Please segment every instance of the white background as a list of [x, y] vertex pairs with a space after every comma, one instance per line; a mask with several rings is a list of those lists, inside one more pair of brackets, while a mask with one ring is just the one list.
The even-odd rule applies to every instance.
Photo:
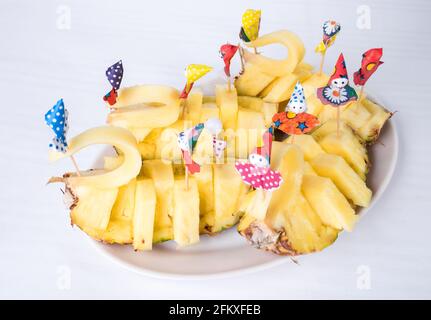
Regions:
[[[14, 1], [0, 0], [0, 71], [0, 180], [0, 298], [154, 298], [163, 299], [198, 298], [431, 298], [431, 202], [430, 183], [431, 175], [429, 125], [431, 115], [430, 94], [430, 67], [431, 5], [430, 1], [302, 1], [239, 1], [229, 0], [207, 1], [112, 1]], [[183, 67], [190, 63], [221, 64], [217, 46], [226, 41], [236, 42], [242, 12], [248, 7], [263, 9], [261, 35], [284, 27], [301, 35], [308, 49], [306, 60], [316, 65], [319, 57], [312, 50], [320, 39], [322, 21], [331, 18], [341, 21], [342, 33], [328, 53], [326, 71], [330, 72], [336, 57], [342, 49], [351, 73], [359, 66], [361, 52], [373, 47], [383, 47], [385, 63], [369, 81], [369, 89], [383, 97], [391, 108], [399, 111], [394, 118], [400, 133], [400, 157], [394, 178], [381, 200], [361, 222], [353, 233], [345, 236], [324, 252], [308, 257], [298, 266], [291, 263], [250, 275], [222, 280], [200, 281], [176, 281], [147, 278], [128, 271], [99, 255], [78, 230], [71, 228], [57, 187], [45, 186], [48, 177], [61, 173], [71, 165], [67, 162], [53, 165], [47, 164], [47, 146], [51, 135], [43, 120], [44, 113], [60, 97], [64, 98], [72, 119], [71, 136], [93, 126], [102, 125], [107, 112], [100, 98], [109, 89], [104, 74], [106, 67], [121, 58], [125, 65], [124, 86], [140, 83], [159, 83], [183, 87]], [[371, 29], [360, 29], [357, 25], [359, 5], [369, 5], [371, 17]], [[363, 266], [369, 269], [371, 277], [370, 287], [367, 291], [357, 287], [358, 271]], [[59, 14], [63, 6], [71, 10], [70, 29], [64, 30]], [[85, 153], [77, 158], [82, 167], [90, 166], [95, 154]], [[71, 275], [70, 287], [62, 285], [61, 278], [65, 271]]]

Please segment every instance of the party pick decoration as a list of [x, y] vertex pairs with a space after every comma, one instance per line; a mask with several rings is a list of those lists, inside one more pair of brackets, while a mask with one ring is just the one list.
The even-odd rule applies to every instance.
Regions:
[[[68, 146], [66, 136], [67, 132], [69, 128], [68, 119], [68, 111], [64, 105], [63, 99], [60, 99], [51, 109], [46, 112], [45, 117], [45, 123], [51, 128], [55, 135], [52, 141], [49, 145], [49, 148], [55, 152], [67, 153]], [[70, 157], [79, 176], [80, 172], [76, 162], [72, 155]]]
[[257, 208], [252, 212], [256, 219], [263, 220], [265, 216], [272, 197], [272, 191], [278, 189], [283, 181], [281, 174], [277, 171], [273, 171], [270, 167], [270, 161], [273, 136], [270, 131], [266, 131], [262, 137], [263, 143], [255, 148], [249, 156], [248, 161], [237, 161], [235, 164], [235, 168], [240, 175], [244, 183], [251, 186], [256, 189], [254, 198], [253, 199], [253, 207]]
[[303, 88], [299, 81], [295, 85], [294, 91], [290, 99], [286, 108], [285, 112], [276, 113], [272, 119], [274, 127], [292, 136], [292, 142], [293, 144], [294, 135], [304, 134], [310, 132], [313, 128], [319, 124], [318, 118], [306, 112], [307, 108], [306, 101]]
[[353, 79], [356, 86], [361, 86], [361, 88], [358, 101], [362, 95], [364, 86], [373, 73], [376, 71], [379, 66], [383, 64], [381, 60], [383, 53], [383, 48], [374, 48], [365, 52], [362, 56], [362, 60], [360, 69], [354, 73], [354, 77]]
[[[242, 24], [239, 35], [240, 39], [246, 42], [254, 41], [258, 38], [260, 26], [261, 18], [261, 10], [248, 9], [244, 13], [242, 17]], [[256, 48], [254, 48], [256, 54], [257, 53]]]
[[194, 83], [195, 82], [202, 77], [212, 70], [212, 67], [206, 65], [200, 64], [191, 64], [186, 67], [185, 74], [186, 80], [186, 84], [180, 96], [180, 99], [186, 99], [192, 88]]
[[103, 100], [107, 102], [110, 106], [114, 105], [118, 96], [117, 90], [118, 91], [119, 90], [123, 76], [124, 71], [123, 68], [122, 62], [121, 60], [119, 61], [108, 68], [105, 73], [108, 80], [112, 88], [103, 98]]
[[193, 150], [195, 146], [204, 127], [204, 123], [200, 123], [195, 126], [187, 129], [180, 133], [178, 137], [178, 144], [182, 152], [182, 156], [184, 161], [185, 167], [185, 173], [186, 187], [188, 190], [188, 175], [200, 172], [200, 165], [193, 160], [192, 157]]
[[267, 191], [272, 191], [278, 188], [282, 182], [282, 178], [280, 173], [270, 169], [270, 160], [273, 135], [268, 131], [266, 131], [263, 136], [263, 144], [255, 148], [249, 156], [248, 161], [237, 161], [235, 165], [236, 169], [244, 182], [256, 189], [261, 189]]
[[349, 84], [349, 80], [345, 62], [343, 54], [341, 53], [336, 63], [334, 72], [331, 76], [326, 86], [317, 89], [317, 96], [322, 103], [326, 105], [332, 105], [333, 107], [337, 107], [337, 135], [339, 135], [340, 107], [346, 104], [351, 101], [357, 100], [357, 96], [356, 92]]
[[335, 42], [337, 34], [338, 34], [341, 29], [341, 28], [340, 24], [333, 20], [329, 20], [323, 23], [323, 35], [322, 40], [317, 46], [314, 50], [318, 53], [321, 53], [322, 56], [320, 65], [319, 74], [323, 73], [322, 72], [326, 50]]
[[223, 45], [220, 48], [220, 53], [221, 57], [223, 60], [225, 65], [224, 70], [225, 73], [228, 78], [228, 89], [230, 92], [231, 88], [231, 79], [230, 66], [231, 60], [239, 49], [239, 46], [232, 45], [228, 43]]
[[218, 139], [218, 135], [221, 133], [222, 129], [222, 125], [221, 121], [217, 118], [209, 118], [205, 123], [205, 129], [209, 131], [212, 134], [213, 138], [213, 148], [214, 154], [217, 160], [223, 156], [224, 149], [225, 149], [227, 145], [226, 141], [222, 140], [223, 139]]

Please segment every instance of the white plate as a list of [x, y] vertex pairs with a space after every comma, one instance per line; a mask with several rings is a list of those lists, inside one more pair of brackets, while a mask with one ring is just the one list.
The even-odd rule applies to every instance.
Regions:
[[[118, 245], [107, 245], [96, 241], [92, 241], [97, 249], [106, 256], [123, 266], [140, 274], [161, 278], [182, 279], [204, 279], [226, 277], [253, 272], [278, 265], [291, 260], [287, 257], [282, 257], [253, 248], [239, 235], [234, 227], [214, 237], [203, 235], [199, 243], [190, 247], [178, 249], [175, 243], [171, 241], [154, 246], [153, 250], [149, 252], [135, 252], [131, 245], [124, 246]], [[373, 192], [373, 198], [371, 204], [368, 208], [359, 210], [361, 215], [369, 211], [380, 198], [390, 181], [394, 171], [398, 156], [398, 136], [394, 121], [389, 121], [384, 127], [377, 143], [372, 146], [370, 152], [371, 168], [367, 182]]]

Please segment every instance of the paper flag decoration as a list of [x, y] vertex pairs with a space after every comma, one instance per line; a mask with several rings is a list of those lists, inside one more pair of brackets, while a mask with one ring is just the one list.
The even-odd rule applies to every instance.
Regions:
[[357, 100], [357, 96], [356, 92], [353, 88], [349, 86], [349, 82], [348, 75], [344, 58], [343, 54], [341, 53], [336, 63], [334, 72], [331, 76], [328, 82], [327, 86], [317, 89], [317, 96], [322, 103], [326, 105], [331, 105], [335, 107], [341, 106], [346, 104], [351, 101]]
[[55, 135], [52, 141], [48, 146], [58, 152], [66, 153], [68, 145], [67, 144], [66, 135], [69, 127], [68, 120], [68, 112], [64, 105], [63, 99], [60, 99], [45, 115], [45, 121], [48, 126], [52, 129]]
[[106, 94], [103, 98], [104, 101], [108, 102], [109, 105], [113, 105], [116, 103], [116, 99], [118, 95], [117, 91], [120, 87], [122, 80], [124, 71], [121, 59], [120, 61], [119, 61], [108, 68], [105, 73], [107, 78], [109, 82], [112, 87], [112, 90]]
[[321, 53], [325, 53], [327, 49], [328, 48], [333, 44], [335, 40], [337, 35], [341, 29], [341, 28], [340, 24], [333, 20], [329, 20], [323, 23], [323, 36], [322, 40], [318, 45], [315, 50], [316, 52]]
[[285, 112], [281, 112], [274, 115], [272, 120], [275, 127], [284, 132], [290, 135], [294, 135], [302, 134], [310, 132], [313, 128], [319, 124], [318, 118], [313, 115], [307, 113], [307, 107], [303, 88], [299, 81], [295, 86], [294, 91], [290, 99], [286, 108]]
[[195, 82], [202, 77], [212, 70], [212, 67], [206, 65], [200, 64], [189, 64], [185, 70], [186, 84], [180, 96], [181, 99], [186, 99]]
[[238, 50], [239, 46], [237, 46], [229, 44], [225, 44], [220, 47], [220, 54], [225, 64], [224, 71], [227, 77], [231, 77], [230, 70], [230, 64], [231, 60]]
[[214, 135], [213, 140], [213, 148], [214, 154], [216, 158], [220, 158], [223, 156], [224, 152], [225, 149], [227, 145], [226, 141], [219, 139], [217, 139]]
[[261, 10], [257, 10], [249, 9], [244, 12], [244, 13], [242, 17], [242, 25], [239, 36], [241, 40], [245, 41], [243, 42], [248, 42], [256, 40], [258, 37], [260, 27], [261, 17]]
[[187, 167], [189, 174], [193, 174], [200, 171], [200, 165], [192, 160], [192, 156], [193, 150], [204, 127], [204, 123], [199, 123], [199, 124], [180, 133], [178, 137], [178, 144], [181, 150], [185, 165]]
[[355, 85], [365, 86], [365, 84], [371, 76], [383, 62], [380, 60], [383, 54], [383, 48], [374, 48], [365, 52], [362, 56], [362, 60], [361, 67], [358, 71], [354, 73], [354, 81]]
[[248, 161], [238, 161], [235, 163], [235, 167], [244, 182], [256, 189], [261, 189], [271, 191], [279, 188], [283, 180], [280, 173], [270, 169], [270, 159], [272, 140], [272, 135], [268, 130], [263, 137], [263, 146], [256, 147], [254, 151], [250, 155]]

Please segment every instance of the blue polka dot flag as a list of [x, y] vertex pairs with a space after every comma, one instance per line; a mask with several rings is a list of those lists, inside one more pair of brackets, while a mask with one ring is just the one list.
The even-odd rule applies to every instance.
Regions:
[[112, 87], [112, 90], [105, 95], [103, 99], [105, 101], [109, 103], [109, 105], [114, 105], [116, 102], [117, 95], [117, 91], [120, 87], [123, 76], [124, 69], [123, 68], [122, 62], [121, 60], [110, 66], [106, 71], [106, 76], [109, 82]]
[[57, 102], [45, 115], [45, 121], [48, 126], [52, 129], [55, 135], [52, 141], [49, 145], [50, 148], [56, 150], [56, 151], [66, 153], [68, 145], [67, 144], [66, 135], [69, 127], [68, 120], [68, 112], [64, 105], [63, 99], [57, 100]]

